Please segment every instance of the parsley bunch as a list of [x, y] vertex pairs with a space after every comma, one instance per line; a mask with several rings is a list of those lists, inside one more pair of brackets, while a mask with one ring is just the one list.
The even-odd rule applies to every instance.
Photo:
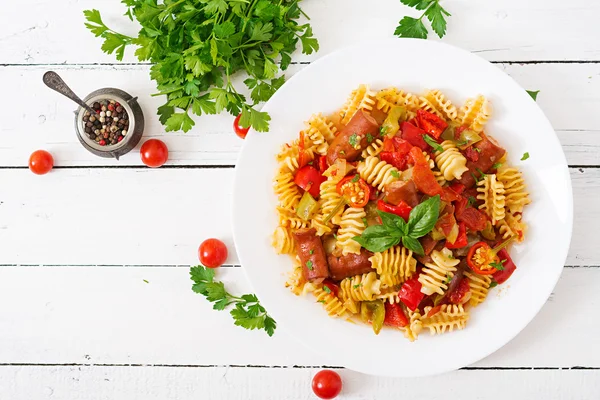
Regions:
[[[216, 114], [226, 110], [233, 115], [242, 114], [240, 121], [242, 127], [252, 126], [257, 131], [268, 131], [270, 116], [255, 109], [258, 104], [269, 99], [285, 80], [285, 76], [276, 76], [291, 64], [291, 55], [300, 41], [305, 55], [319, 49], [318, 41], [314, 38], [310, 24], [300, 25], [297, 20], [304, 14], [298, 4], [300, 0], [165, 0], [160, 3], [156, 0], [121, 0], [129, 8], [126, 14], [131, 20], [135, 19], [143, 26], [135, 38], [114, 31], [105, 25], [98, 10], [85, 10], [84, 14], [87, 21], [86, 26], [96, 36], [105, 39], [101, 49], [108, 54], [115, 53], [118, 60], [122, 60], [125, 48], [129, 45], [137, 46], [135, 53], [139, 60], [152, 62], [150, 77], [157, 82], [158, 95], [167, 95], [167, 102], [158, 109], [160, 120], [166, 127], [166, 131], [189, 130], [196, 124], [190, 115]], [[238, 71], [244, 71], [248, 77], [244, 82], [250, 92], [251, 102], [233, 86], [232, 77]]]
[[235, 306], [230, 312], [234, 320], [234, 324], [250, 330], [259, 329], [264, 329], [270, 337], [272, 336], [276, 328], [276, 321], [268, 315], [264, 307], [261, 306], [257, 297], [253, 294], [245, 294], [240, 297], [234, 296], [226, 291], [223, 282], [214, 280], [215, 271], [200, 265], [190, 268], [190, 276], [193, 282], [192, 290], [197, 293], [204, 295], [209, 301], [214, 303], [213, 309], [218, 310], [222, 310], [231, 305]]
[[394, 33], [397, 36], [402, 37], [426, 39], [428, 35], [428, 31], [423, 22], [423, 17], [427, 17], [431, 24], [432, 30], [441, 38], [446, 34], [446, 16], [452, 16], [439, 4], [441, 0], [399, 0], [404, 4], [408, 6], [413, 7], [417, 10], [424, 10], [423, 14], [418, 19], [407, 16], [400, 20], [399, 24]]
[[440, 196], [436, 195], [421, 203], [411, 210], [408, 221], [397, 215], [377, 210], [382, 221], [382, 225], [373, 225], [366, 228], [361, 235], [353, 238], [357, 242], [366, 249], [373, 252], [382, 252], [402, 242], [403, 246], [408, 249], [419, 255], [424, 255], [424, 250], [418, 239], [429, 233], [434, 227], [439, 217], [440, 205]]

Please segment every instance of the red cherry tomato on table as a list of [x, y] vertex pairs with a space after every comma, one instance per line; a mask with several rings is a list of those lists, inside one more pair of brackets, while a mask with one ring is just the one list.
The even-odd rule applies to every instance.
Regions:
[[199, 247], [198, 253], [200, 262], [207, 268], [216, 268], [222, 265], [226, 260], [228, 255], [228, 251], [226, 246], [223, 242], [219, 240], [214, 238], [210, 238], [201, 243]]
[[341, 392], [342, 386], [342, 382], [341, 378], [338, 373], [331, 370], [322, 370], [317, 373], [313, 378], [312, 383], [312, 389], [316, 396], [322, 399], [332, 399], [336, 397]]
[[37, 150], [30, 155], [29, 162], [29, 167], [32, 172], [38, 175], [42, 175], [48, 173], [53, 167], [54, 161], [52, 155], [48, 152], [44, 150]]
[[168, 149], [164, 142], [157, 139], [150, 139], [145, 142], [141, 147], [140, 151], [142, 162], [147, 166], [152, 168], [156, 168], [161, 166], [167, 161], [168, 157]]
[[245, 139], [246, 136], [249, 130], [249, 126], [248, 128], [242, 128], [239, 124], [240, 119], [242, 114], [240, 113], [235, 119], [233, 124], [234, 130], [237, 136], [243, 139]]

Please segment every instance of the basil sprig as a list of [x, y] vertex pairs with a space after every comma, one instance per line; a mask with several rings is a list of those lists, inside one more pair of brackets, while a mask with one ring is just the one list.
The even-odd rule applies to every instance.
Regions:
[[403, 246], [408, 249], [419, 255], [425, 254], [423, 248], [418, 239], [429, 233], [435, 225], [439, 217], [440, 201], [440, 196], [436, 195], [421, 203], [411, 210], [409, 218], [407, 222], [401, 217], [394, 214], [378, 211], [382, 221], [382, 225], [376, 225], [370, 226], [364, 230], [362, 234], [353, 238], [357, 242], [366, 249], [373, 252], [382, 252], [402, 242]]

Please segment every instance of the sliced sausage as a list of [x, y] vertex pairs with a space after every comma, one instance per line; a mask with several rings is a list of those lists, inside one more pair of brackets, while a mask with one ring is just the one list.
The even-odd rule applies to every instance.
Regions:
[[[329, 148], [327, 154], [327, 160], [329, 165], [333, 165], [336, 159], [341, 158], [351, 161], [356, 160], [373, 139], [379, 137], [379, 125], [376, 120], [364, 111], [363, 109], [359, 109], [349, 122], [334, 139]], [[372, 139], [367, 139], [369, 134]]]
[[337, 257], [332, 254], [328, 256], [329, 267], [332, 279], [338, 281], [351, 276], [367, 273], [371, 271], [371, 263], [368, 259], [374, 255], [372, 253], [363, 248], [360, 254], [349, 254], [345, 256]]
[[473, 145], [478, 150], [474, 150], [479, 153], [477, 161], [474, 162], [469, 160], [466, 165], [469, 170], [464, 173], [459, 181], [462, 184], [467, 188], [471, 188], [476, 183], [474, 177], [480, 177], [480, 173], [478, 169], [484, 173], [488, 173], [492, 166], [502, 158], [506, 152], [504, 149], [497, 145], [494, 141], [487, 137], [484, 133], [480, 133], [482, 140]]
[[434, 249], [437, 245], [439, 241], [432, 239], [430, 235], [425, 235], [419, 239], [419, 241], [423, 248], [424, 252], [425, 255], [429, 255]]
[[297, 244], [296, 248], [298, 257], [300, 258], [303, 270], [303, 274], [306, 280], [311, 281], [317, 279], [327, 278], [329, 275], [329, 271], [325, 251], [320, 237], [316, 235], [316, 230], [313, 228], [298, 229], [294, 234]]
[[386, 202], [397, 205], [402, 201], [409, 205], [409, 206], [413, 208], [419, 204], [419, 198], [416, 186], [412, 180], [407, 181], [396, 181], [389, 184], [385, 186], [385, 198]]

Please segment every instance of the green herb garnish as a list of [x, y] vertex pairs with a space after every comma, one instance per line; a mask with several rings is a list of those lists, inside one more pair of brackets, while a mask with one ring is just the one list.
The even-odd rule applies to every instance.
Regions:
[[468, 200], [467, 206], [471, 206], [476, 203], [476, 198], [474, 196], [470, 196], [469, 195]]
[[218, 310], [222, 310], [231, 305], [235, 306], [230, 312], [234, 320], [234, 324], [250, 330], [257, 329], [264, 329], [270, 337], [272, 336], [276, 328], [276, 323], [268, 314], [265, 309], [261, 306], [257, 297], [253, 294], [245, 294], [240, 297], [234, 296], [226, 291], [223, 283], [214, 280], [215, 270], [200, 265], [190, 268], [190, 276], [193, 282], [192, 290], [206, 297], [208, 301], [213, 302], [213, 309]]
[[353, 289], [357, 289], [362, 286], [362, 283], [358, 283], [360, 284], [353, 285]]
[[311, 260], [308, 260], [306, 263], [307, 268], [312, 271], [313, 269], [313, 264]]
[[394, 177], [395, 178], [399, 179], [400, 177], [400, 175], [398, 171], [394, 169], [390, 171], [390, 175]]
[[329, 293], [327, 294], [331, 293], [331, 289], [330, 291], [329, 287], [325, 286], [323, 286], [323, 290], [327, 293]]
[[353, 238], [356, 241], [363, 247], [372, 252], [382, 252], [402, 242], [403, 246], [417, 254], [424, 255], [423, 249], [418, 239], [427, 234], [432, 230], [439, 216], [440, 200], [440, 196], [437, 195], [428, 199], [415, 207], [410, 213], [408, 222], [405, 222], [403, 218], [396, 215], [378, 210], [378, 213], [382, 221], [382, 225], [376, 225], [370, 226], [364, 230], [362, 234]]
[[505, 269], [503, 265], [504, 262], [506, 262], [506, 260], [502, 260], [499, 262], [494, 262], [490, 263], [490, 267], [491, 266], [496, 269], [500, 271], [502, 271]]
[[441, 152], [444, 150], [442, 146], [438, 143], [430, 136], [426, 134], [422, 136], [423, 137], [426, 143], [430, 145], [436, 152]]
[[531, 97], [534, 101], [537, 101], [537, 97], [540, 91], [541, 90], [534, 91], [526, 90], [526, 91]]
[[358, 135], [355, 133], [354, 133], [348, 138], [349, 143], [353, 148], [357, 146], [358, 142]]
[[525, 161], [525, 160], [529, 159], [530, 156], [528, 152], [525, 152], [522, 157], [521, 160], [521, 161]]
[[310, 255], [314, 254], [314, 249], [311, 249], [309, 252]]
[[452, 16], [439, 4], [439, 0], [401, 0], [402, 3], [418, 10], [425, 10], [418, 19], [407, 16], [400, 20], [399, 24], [394, 33], [397, 36], [402, 37], [426, 39], [428, 35], [428, 31], [422, 21], [423, 17], [427, 17], [431, 24], [433, 31], [441, 38], [446, 34], [446, 16]]
[[360, 179], [360, 177], [357, 173], [351, 180], [351, 182], [355, 183], [359, 181], [358, 180]]
[[489, 289], [490, 287], [490, 289], [497, 286], [499, 284], [494, 280], [493, 279], [490, 283]]
[[369, 226], [368, 221], [366, 217], [364, 217], [363, 216], [362, 221], [365, 227], [368, 227]]
[[497, 169], [501, 167], [502, 165], [502, 163], [498, 162], [496, 164], [495, 162], [492, 166], [492, 169]]
[[[166, 131], [189, 130], [196, 124], [190, 115], [216, 114], [225, 110], [236, 116], [241, 113], [240, 126], [253, 128], [261, 132], [269, 130], [270, 115], [256, 110], [257, 105], [269, 99], [285, 82], [285, 77], [279, 73], [286, 70], [291, 62], [291, 56], [300, 42], [305, 55], [318, 50], [319, 46], [309, 24], [299, 24], [298, 19], [304, 14], [296, 0], [281, 2], [265, 0], [166, 0], [159, 2], [155, 0], [121, 0], [128, 8], [127, 15], [142, 26], [135, 38], [114, 31], [105, 25], [98, 10], [85, 10], [86, 26], [95, 36], [103, 38], [102, 50], [109, 54], [115, 53], [117, 60], [122, 61], [126, 47], [132, 45], [137, 47], [135, 54], [140, 62], [147, 61], [151, 63], [150, 77], [157, 82], [158, 95], [166, 95], [167, 102], [158, 108], [161, 123], [166, 126]], [[234, 86], [232, 77], [241, 71], [248, 77], [243, 81], [250, 92], [250, 101]]]
[[367, 141], [368, 144], [369, 142], [369, 144], [373, 142], [374, 138], [370, 133], [367, 133], [366, 137]]

